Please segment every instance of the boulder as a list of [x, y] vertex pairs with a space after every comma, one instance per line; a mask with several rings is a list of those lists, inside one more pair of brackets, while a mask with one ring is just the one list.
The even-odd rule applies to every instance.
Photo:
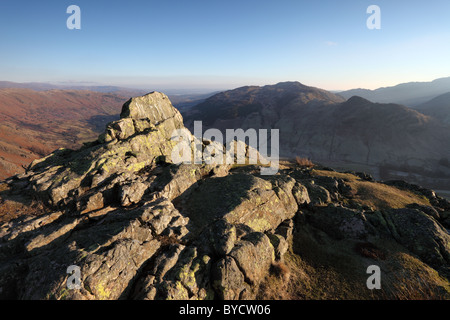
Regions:
[[223, 177], [212, 178], [192, 186], [192, 190], [186, 196], [190, 201], [186, 201], [184, 195], [178, 199], [186, 204], [182, 211], [198, 226], [204, 225], [218, 218], [224, 219], [227, 223], [234, 224], [243, 224], [251, 228], [255, 231], [263, 232], [276, 229], [279, 224], [283, 221], [293, 217], [297, 211], [298, 207], [291, 191], [294, 185], [293, 181], [287, 184], [282, 183], [278, 185], [274, 182], [251, 175], [241, 173], [237, 173]]
[[[100, 185], [115, 175], [119, 175], [138, 172], [142, 169], [155, 163], [158, 158], [163, 157], [170, 162], [172, 150], [177, 143], [171, 139], [174, 130], [184, 128], [183, 121], [180, 113], [171, 104], [166, 95], [156, 92], [141, 97], [133, 98], [123, 106], [120, 120], [110, 123], [97, 142], [88, 144], [81, 149], [76, 151], [61, 149], [42, 159], [35, 161], [29, 166], [26, 180], [30, 183], [35, 193], [43, 200], [53, 207], [66, 204], [74, 190], [78, 190], [78, 197], [86, 184]], [[123, 200], [128, 203], [133, 201]]]
[[223, 300], [238, 300], [242, 298], [244, 293], [249, 289], [249, 285], [245, 281], [244, 276], [240, 270], [234, 258], [230, 256], [226, 256], [226, 257], [218, 261], [213, 267], [212, 271], [212, 275], [213, 287], [217, 293], [219, 298]]
[[269, 239], [265, 234], [257, 232], [249, 234], [241, 239], [235, 246], [229, 255], [234, 258], [239, 268], [243, 273], [246, 281], [252, 285], [257, 285], [263, 280], [275, 258], [274, 250]]
[[443, 268], [448, 270], [450, 263], [450, 236], [446, 230], [431, 216], [417, 209], [407, 209], [389, 210], [385, 215], [393, 234], [398, 242], [404, 245], [427, 263], [433, 266]]

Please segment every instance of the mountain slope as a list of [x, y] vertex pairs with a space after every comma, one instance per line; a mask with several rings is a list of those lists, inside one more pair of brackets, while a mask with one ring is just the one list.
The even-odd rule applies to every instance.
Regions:
[[89, 91], [63, 90], [38, 91], [17, 88], [0, 89], [0, 180], [23, 171], [22, 166], [27, 165], [33, 160], [61, 147], [75, 148], [80, 147], [82, 143], [96, 138], [103, 129], [105, 124], [117, 118], [122, 105], [129, 97], [111, 93], [102, 93]]
[[442, 78], [429, 82], [413, 82], [400, 84], [392, 87], [385, 87], [374, 90], [362, 89], [355, 89], [339, 92], [339, 95], [347, 99], [353, 96], [360, 96], [373, 102], [384, 103], [396, 103], [412, 107], [416, 106], [445, 93], [449, 91], [450, 87], [450, 77]]
[[191, 108], [189, 112], [183, 113], [187, 127], [192, 129], [193, 121], [197, 120], [201, 120], [206, 127], [213, 127], [223, 130], [228, 128], [273, 127], [274, 123], [284, 117], [291, 112], [300, 111], [300, 107], [307, 106], [330, 105], [345, 101], [342, 97], [320, 89], [306, 86], [298, 82], [284, 82], [274, 85], [270, 85], [262, 87], [254, 86], [243, 87], [217, 94], [207, 99], [203, 102]]
[[202, 120], [204, 129], [211, 128], [225, 129], [272, 128], [280, 130], [280, 156], [291, 158], [297, 156], [309, 157], [317, 161], [339, 161], [349, 163], [376, 166], [384, 164], [419, 167], [425, 170], [433, 170], [441, 159], [450, 157], [450, 130], [433, 119], [418, 112], [397, 104], [377, 104], [356, 96], [346, 101], [332, 93], [295, 83], [282, 83], [274, 86], [256, 87], [245, 87], [215, 95], [183, 114], [190, 129], [194, 120]]
[[120, 95], [129, 96], [145, 94], [145, 90], [105, 85], [81, 85], [73, 84], [59, 85], [48, 83], [40, 82], [20, 83], [8, 81], [0, 81], [0, 88], [5, 89], [28, 89], [36, 91], [63, 90], [72, 90], [81, 91], [85, 90], [104, 93], [112, 93]]
[[450, 92], [439, 96], [429, 101], [419, 105], [414, 108], [415, 109], [422, 113], [430, 116], [437, 119], [445, 124], [450, 125]]

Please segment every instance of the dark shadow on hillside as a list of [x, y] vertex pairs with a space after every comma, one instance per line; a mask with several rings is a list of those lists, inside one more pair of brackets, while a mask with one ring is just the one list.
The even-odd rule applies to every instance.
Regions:
[[115, 114], [117, 115], [97, 115], [93, 116], [87, 120], [87, 122], [92, 130], [96, 132], [100, 133], [104, 131], [107, 124], [109, 124], [109, 123], [120, 119], [120, 114]]

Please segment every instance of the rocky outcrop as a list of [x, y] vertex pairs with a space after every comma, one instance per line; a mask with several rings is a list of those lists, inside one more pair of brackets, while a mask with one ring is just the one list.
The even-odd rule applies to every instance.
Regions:
[[[44, 203], [45, 207], [34, 216], [23, 215], [5, 220], [0, 229], [0, 298], [25, 299], [253, 299], [258, 297], [274, 271], [293, 256], [306, 261], [315, 257], [311, 250], [334, 250], [333, 256], [341, 253], [337, 248], [363, 243], [369, 248], [375, 243], [387, 243], [386, 251], [396, 248], [413, 256], [446, 279], [450, 276], [449, 263], [448, 202], [425, 190], [414, 190], [412, 185], [388, 186], [399, 192], [410, 192], [411, 203], [401, 208], [371, 207], [358, 202], [358, 183], [364, 183], [365, 188], [377, 183], [361, 175], [341, 174], [332, 171], [298, 167], [292, 164], [272, 176], [261, 176], [257, 166], [243, 165], [173, 164], [170, 156], [174, 145], [171, 136], [173, 130], [184, 128], [181, 116], [164, 94], [153, 93], [146, 96], [132, 99], [124, 105], [120, 120], [109, 124], [104, 134], [78, 151], [58, 150], [46, 158], [34, 162], [26, 173], [9, 179], [0, 193], [1, 199], [20, 199], [24, 202]], [[373, 255], [360, 251], [342, 259], [348, 264], [353, 259], [359, 262], [350, 266], [358, 273], [361, 266], [372, 262]], [[74, 277], [66, 272], [71, 265], [79, 268], [80, 287], [73, 289], [66, 286]], [[322, 259], [309, 261], [324, 268]], [[297, 272], [308, 273], [306, 268]]]

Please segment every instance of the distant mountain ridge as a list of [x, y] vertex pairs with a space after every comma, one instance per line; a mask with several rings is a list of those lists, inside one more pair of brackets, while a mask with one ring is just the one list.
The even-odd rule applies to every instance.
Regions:
[[374, 90], [362, 89], [355, 89], [339, 92], [338, 94], [347, 99], [353, 96], [360, 96], [373, 102], [384, 103], [394, 103], [406, 105], [412, 107], [422, 104], [438, 96], [446, 93], [450, 91], [450, 77], [442, 78], [429, 82], [412, 82], [399, 84], [391, 87], [385, 87]]
[[450, 125], [450, 92], [439, 96], [431, 100], [419, 105], [413, 108], [424, 114], [428, 115], [437, 119], [441, 121], [442, 123]]
[[191, 108], [189, 112], [183, 114], [187, 127], [190, 128], [194, 120], [201, 120], [208, 126], [213, 124], [215, 128], [222, 129], [231, 128], [235, 127], [234, 120], [238, 119], [246, 118], [251, 125], [272, 127], [274, 122], [285, 116], [283, 111], [293, 105], [299, 104], [312, 105], [333, 104], [346, 101], [342, 97], [322, 89], [307, 86], [297, 82], [284, 82], [274, 85], [260, 86], [247, 86], [219, 93], [207, 99], [203, 102]]
[[15, 88], [30, 89], [36, 91], [61, 90], [87, 90], [96, 92], [107, 93], [115, 93], [133, 96], [147, 93], [146, 90], [130, 88], [116, 86], [102, 85], [91, 85], [69, 84], [60, 85], [56, 84], [41, 82], [36, 82], [20, 83], [8, 81], [0, 81], [0, 88], [6, 89], [8, 88], [10, 89]]
[[241, 128], [245, 130], [250, 129], [280, 129], [280, 156], [291, 158], [296, 156], [305, 157], [324, 163], [342, 163], [367, 166], [391, 166], [407, 168], [417, 168], [421, 171], [441, 171], [450, 174], [450, 168], [440, 166], [439, 163], [445, 163], [444, 159], [450, 159], [450, 127], [441, 124], [438, 120], [402, 105], [391, 103], [387, 104], [375, 103], [360, 97], [352, 97], [346, 101], [340, 96], [321, 89], [313, 88], [293, 81], [264, 87], [244, 87], [220, 93], [193, 107], [189, 111], [183, 113], [187, 127], [191, 129], [194, 121], [199, 120], [203, 121], [203, 129], [216, 128], [220, 130]]

